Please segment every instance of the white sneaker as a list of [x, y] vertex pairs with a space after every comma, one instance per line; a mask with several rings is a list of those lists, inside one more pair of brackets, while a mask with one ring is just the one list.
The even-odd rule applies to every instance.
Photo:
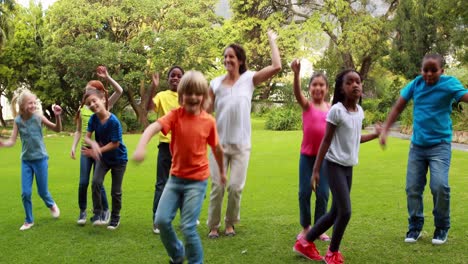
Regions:
[[160, 234], [160, 230], [158, 229], [156, 225], [153, 225], [153, 233], [156, 234]]
[[27, 223], [25, 222], [20, 228], [19, 230], [22, 231], [30, 229], [34, 224], [35, 223]]
[[58, 218], [60, 215], [60, 210], [57, 205], [58, 204], [54, 204], [51, 208], [50, 206], [50, 211], [53, 218]]
[[197, 219], [196, 224], [197, 226], [201, 224], [200, 223], [199, 219]]

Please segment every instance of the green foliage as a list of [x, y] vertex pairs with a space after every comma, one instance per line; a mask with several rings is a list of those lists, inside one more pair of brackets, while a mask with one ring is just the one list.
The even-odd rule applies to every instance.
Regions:
[[266, 117], [265, 128], [269, 130], [279, 130], [283, 131], [292, 130], [297, 130], [302, 128], [302, 113], [300, 107], [280, 107], [271, 110]]
[[122, 113], [121, 117], [119, 118], [121, 122], [123, 131], [125, 133], [140, 133], [143, 129], [142, 125], [138, 120], [134, 112], [128, 109], [125, 109]]

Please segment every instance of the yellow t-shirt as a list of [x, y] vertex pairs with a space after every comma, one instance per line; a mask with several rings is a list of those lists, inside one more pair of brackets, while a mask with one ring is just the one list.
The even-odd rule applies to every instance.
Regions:
[[[159, 119], [160, 118], [164, 116], [172, 110], [178, 107], [179, 107], [178, 97], [178, 93], [174, 91], [169, 90], [165, 90], [158, 93], [153, 99], [154, 105], [155, 105], [155, 109], [154, 109]], [[159, 141], [161, 142], [170, 143], [171, 139], [171, 135], [169, 132], [165, 137], [160, 131], [159, 136]]]
[[[81, 143], [82, 147], [86, 147], [88, 146], [85, 142], [85, 137], [87, 133], [89, 119], [94, 113], [85, 105], [80, 109], [81, 125]], [[93, 136], [94, 138], [94, 133]]]

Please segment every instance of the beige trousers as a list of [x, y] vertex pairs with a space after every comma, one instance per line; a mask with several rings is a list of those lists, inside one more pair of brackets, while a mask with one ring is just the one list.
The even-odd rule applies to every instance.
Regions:
[[248, 165], [250, 157], [250, 146], [231, 144], [222, 145], [224, 152], [224, 170], [227, 176], [229, 171], [229, 176], [226, 186], [221, 186], [220, 179], [219, 168], [213, 154], [210, 152], [209, 158], [210, 170], [212, 181], [208, 217], [207, 224], [210, 229], [216, 229], [220, 227], [221, 215], [223, 200], [225, 191], [225, 187], [227, 187], [228, 196], [225, 220], [225, 225], [232, 226], [240, 221], [240, 210], [241, 196], [246, 180]]

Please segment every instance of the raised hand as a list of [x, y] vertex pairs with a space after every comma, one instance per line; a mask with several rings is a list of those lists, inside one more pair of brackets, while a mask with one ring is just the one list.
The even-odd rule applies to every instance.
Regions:
[[106, 67], [104, 66], [98, 66], [96, 70], [97, 75], [102, 78], [107, 79], [109, 75]]
[[299, 73], [301, 68], [301, 64], [299, 59], [295, 59], [291, 62], [291, 66], [290, 66], [292, 70], [295, 74], [298, 74]]

